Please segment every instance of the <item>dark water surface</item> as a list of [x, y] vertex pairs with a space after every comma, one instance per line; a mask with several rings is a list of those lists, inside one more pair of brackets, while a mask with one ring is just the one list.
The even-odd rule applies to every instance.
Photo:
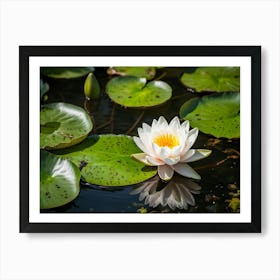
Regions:
[[[152, 207], [145, 204], [144, 201], [139, 201], [140, 194], [130, 194], [135, 187], [143, 186], [142, 182], [136, 186], [114, 187], [111, 188], [85, 184], [85, 182], [81, 182], [81, 190], [79, 196], [73, 201], [65, 206], [43, 211], [48, 213], [53, 212], [78, 212], [82, 213], [95, 212], [194, 212], [202, 213], [215, 212], [239, 212], [239, 210], [232, 208], [231, 199], [234, 197], [239, 197], [240, 163], [239, 155], [240, 147], [240, 140], [217, 139], [211, 136], [200, 133], [193, 147], [212, 150], [212, 154], [207, 158], [190, 164], [201, 176], [201, 180], [196, 182], [201, 188], [200, 193], [193, 194], [196, 204], [185, 209], [172, 209], [167, 206]], [[143, 111], [139, 109], [129, 109], [113, 104], [105, 92], [105, 86], [111, 77], [106, 74], [107, 68], [99, 68], [94, 71], [102, 89], [101, 97], [99, 101], [95, 101], [85, 102], [83, 88], [85, 77], [74, 79], [53, 79], [42, 76], [43, 80], [48, 82], [50, 89], [46, 103], [57, 102], [64, 102], [73, 104], [84, 108], [94, 115], [95, 123], [95, 128], [101, 127], [95, 132], [98, 134], [106, 134], [110, 133], [119, 134], [126, 134], [130, 129]], [[187, 90], [181, 83], [179, 78], [183, 72], [192, 72], [194, 68], [163, 68], [157, 70], [156, 78], [163, 74], [162, 80], [168, 83], [173, 89], [173, 98], [163, 105], [146, 110], [141, 120], [132, 131], [127, 134], [131, 135], [137, 135], [137, 128], [141, 126], [143, 122], [151, 124], [153, 119], [157, 119], [162, 115], [169, 121], [175, 116], [179, 114], [179, 109], [181, 105], [189, 99], [199, 95]], [[159, 182], [158, 190], [165, 188], [166, 184]], [[101, 126], [108, 122], [112, 118], [112, 123], [104, 127]], [[180, 176], [179, 181], [186, 180], [187, 185], [189, 180]]]

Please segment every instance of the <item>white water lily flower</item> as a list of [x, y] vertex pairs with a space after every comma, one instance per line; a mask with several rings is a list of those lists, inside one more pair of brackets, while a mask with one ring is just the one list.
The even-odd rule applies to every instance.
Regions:
[[172, 178], [174, 171], [183, 176], [195, 179], [201, 179], [200, 175], [192, 168], [187, 163], [203, 159], [211, 154], [211, 150], [201, 149], [191, 149], [198, 135], [198, 129], [196, 128], [189, 130], [189, 121], [185, 121], [181, 125], [178, 117], [174, 117], [169, 124], [167, 122], [165, 118], [161, 116], [158, 120], [153, 120], [151, 127], [145, 123], [143, 123], [142, 128], [138, 128], [138, 133], [139, 137], [133, 137], [135, 143], [144, 153], [133, 154], [132, 156], [136, 159], [150, 166], [158, 166], [158, 174], [162, 180], [168, 181]]

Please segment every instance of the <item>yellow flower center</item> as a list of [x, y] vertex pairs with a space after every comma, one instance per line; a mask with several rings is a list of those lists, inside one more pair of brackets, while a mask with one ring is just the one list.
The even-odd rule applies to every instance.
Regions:
[[172, 148], [179, 145], [179, 139], [175, 136], [171, 134], [164, 134], [159, 136], [158, 135], [155, 139], [154, 137], [154, 143], [158, 145], [160, 147], [167, 147]]

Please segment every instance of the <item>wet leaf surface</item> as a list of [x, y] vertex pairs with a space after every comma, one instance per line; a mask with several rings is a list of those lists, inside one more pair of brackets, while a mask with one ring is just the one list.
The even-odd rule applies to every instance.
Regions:
[[141, 78], [145, 78], [148, 80], [149, 80], [153, 79], [156, 73], [156, 68], [154, 67], [110, 67], [107, 71], [108, 74], [111, 75], [129, 76], [133, 76]]
[[193, 89], [197, 92], [240, 92], [240, 67], [199, 67], [192, 73], [184, 73], [181, 77], [181, 82], [186, 86]]
[[59, 149], [69, 147], [78, 143], [85, 139], [91, 130], [93, 126], [90, 118], [86, 112], [81, 108], [77, 106], [71, 104], [65, 103], [59, 102], [61, 103], [52, 103], [44, 105], [40, 113], [40, 147], [46, 149], [52, 150], [53, 149]]
[[240, 97], [239, 93], [222, 93], [224, 94], [219, 94], [204, 96], [201, 98], [194, 98], [189, 100], [182, 105], [180, 109], [180, 117], [184, 119], [189, 120], [192, 127], [197, 127], [201, 131], [207, 134], [210, 134], [218, 138], [222, 137], [229, 138], [240, 138]]
[[41, 150], [40, 157], [40, 208], [45, 209], [58, 207], [66, 204], [72, 201], [78, 196], [80, 189], [79, 180], [80, 182], [80, 172], [78, 168], [72, 163], [68, 160], [62, 159], [55, 155], [45, 151]]
[[144, 78], [139, 78], [132, 76], [124, 76], [115, 78], [109, 81], [106, 87], [106, 91], [111, 99], [116, 103], [125, 107], [132, 107], [136, 108], [143, 107], [150, 107], [162, 104], [171, 98], [172, 94], [172, 89], [166, 82], [160, 81], [154, 81], [147, 83], [147, 80]]
[[124, 135], [95, 135], [88, 138], [80, 144], [68, 149], [61, 150], [56, 153], [59, 155], [69, 159], [79, 166], [83, 163], [83, 167], [81, 173], [85, 181], [89, 183], [104, 186], [123, 186], [135, 184], [147, 180], [156, 174], [157, 170], [152, 167], [148, 167], [132, 158], [130, 154], [141, 152], [134, 142], [131, 137]]

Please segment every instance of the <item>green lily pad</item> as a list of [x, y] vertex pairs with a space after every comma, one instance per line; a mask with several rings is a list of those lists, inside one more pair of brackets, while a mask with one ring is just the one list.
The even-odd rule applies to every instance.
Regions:
[[80, 172], [77, 166], [76, 166], [67, 159], [63, 159], [55, 155], [45, 151], [41, 150], [40, 155], [40, 208], [45, 209], [58, 207], [66, 204], [72, 201], [78, 196], [80, 189], [79, 183], [80, 179]]
[[153, 79], [156, 73], [156, 68], [154, 67], [110, 67], [107, 71], [108, 74], [111, 75], [129, 76], [133, 76], [141, 78], [142, 77], [148, 79], [146, 80], [150, 80]]
[[206, 91], [211, 92], [240, 92], [240, 67], [202, 67], [197, 69], [192, 73], [184, 73], [181, 77], [181, 82], [186, 86], [193, 89], [197, 92], [202, 92]]
[[240, 93], [224, 93], [222, 94], [217, 94], [205, 96], [201, 98], [194, 98], [189, 100], [182, 105], [180, 109], [180, 117], [186, 120], [189, 120], [192, 127], [196, 127], [203, 132], [207, 134], [210, 134], [218, 138], [222, 137], [229, 138], [240, 138]]
[[92, 129], [93, 127], [91, 120], [88, 114], [80, 107], [65, 103], [49, 103], [51, 104], [44, 105], [40, 113], [40, 147], [44, 149], [59, 149], [69, 147], [78, 143], [85, 139]]
[[84, 166], [81, 171], [82, 176], [88, 183], [105, 186], [122, 186], [134, 184], [144, 181], [152, 177], [157, 173], [157, 169], [153, 167], [148, 167], [132, 158], [131, 154], [137, 153], [141, 152], [130, 136], [122, 135], [94, 135], [86, 139], [81, 143], [68, 149], [59, 150], [55, 153], [65, 158], [69, 159], [78, 166]]
[[128, 107], [133, 107], [137, 108], [142, 107], [149, 107], [159, 105], [165, 102], [171, 98], [172, 94], [172, 88], [166, 83], [162, 81], [154, 81], [147, 83], [146, 78], [139, 78], [132, 76], [124, 76], [122, 77], [117, 77], [109, 81], [106, 87], [106, 90], [110, 98], [116, 103], [123, 106]]
[[53, 78], [62, 79], [67, 79], [76, 78], [84, 76], [93, 71], [94, 71], [94, 67], [41, 67], [41, 73], [46, 76]]

